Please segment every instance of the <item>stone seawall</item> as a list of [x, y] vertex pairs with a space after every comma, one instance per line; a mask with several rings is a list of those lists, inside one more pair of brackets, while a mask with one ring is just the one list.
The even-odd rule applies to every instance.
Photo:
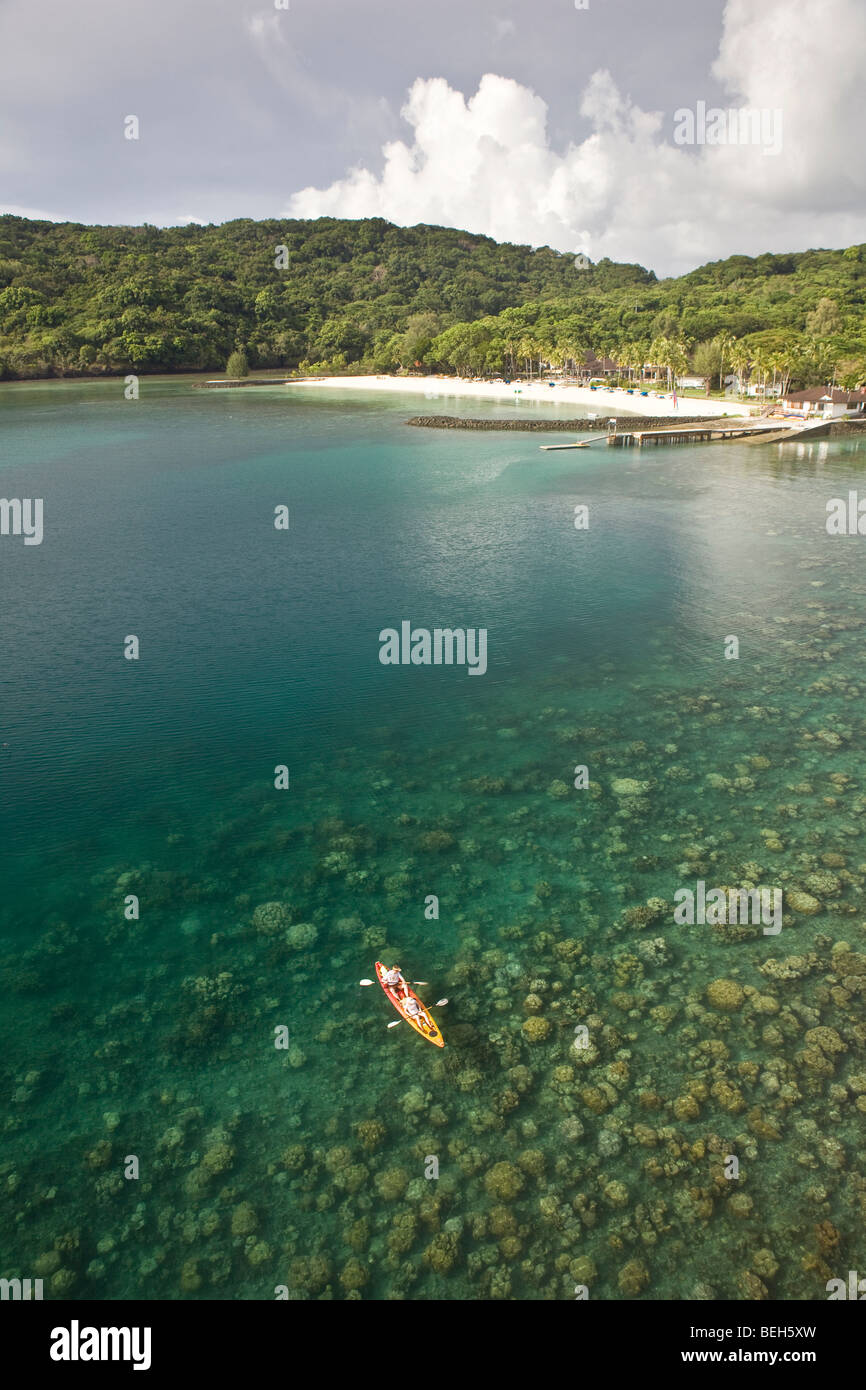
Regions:
[[721, 424], [723, 419], [729, 424], [729, 417], [720, 417], [715, 422], [703, 417], [678, 416], [656, 417], [629, 415], [618, 416], [606, 413], [603, 418], [589, 419], [540, 419], [525, 417], [506, 419], [482, 419], [448, 415], [414, 416], [406, 422], [412, 426], [440, 429], [558, 432], [576, 433], [592, 431], [608, 431], [610, 419], [617, 419], [619, 428], [626, 429], [675, 428], [676, 426]]

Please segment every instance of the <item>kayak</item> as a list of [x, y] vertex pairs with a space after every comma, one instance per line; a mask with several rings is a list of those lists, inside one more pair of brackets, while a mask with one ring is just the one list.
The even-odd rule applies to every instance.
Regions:
[[386, 984], [383, 979], [385, 968], [382, 963], [377, 961], [375, 965], [376, 976], [384, 991], [402, 1018], [423, 1037], [438, 1047], [444, 1047], [444, 1039], [430, 1012], [425, 1008], [412, 989], [407, 985], [407, 998], [415, 999], [424, 1012], [417, 1019], [406, 1012], [404, 996], [397, 994], [396, 990]]

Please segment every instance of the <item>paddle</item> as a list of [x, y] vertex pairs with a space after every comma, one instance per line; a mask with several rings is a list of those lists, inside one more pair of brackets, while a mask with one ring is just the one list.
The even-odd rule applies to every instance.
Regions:
[[[429, 986], [429, 982], [423, 981], [407, 981], [406, 983], [414, 986], [425, 987]], [[369, 979], [363, 979], [359, 981], [359, 986], [370, 986], [377, 982]]]

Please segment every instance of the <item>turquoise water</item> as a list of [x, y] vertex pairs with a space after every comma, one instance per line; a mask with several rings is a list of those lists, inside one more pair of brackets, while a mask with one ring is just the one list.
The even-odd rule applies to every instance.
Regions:
[[[537, 435], [419, 431], [404, 422], [429, 402], [323, 391], [198, 392], [186, 381], [144, 381], [139, 402], [124, 402], [119, 383], [4, 386], [0, 392], [0, 493], [45, 498], [43, 545], [0, 537], [0, 827], [5, 875], [0, 920], [5, 1135], [0, 1168], [0, 1277], [45, 1276], [47, 1297], [102, 1298], [299, 1298], [573, 1298], [576, 1284], [596, 1298], [825, 1298], [825, 1281], [864, 1265], [861, 1144], [866, 1091], [861, 761], [866, 734], [862, 538], [826, 536], [825, 502], [863, 484], [862, 440], [542, 454]], [[709, 887], [772, 884], [788, 895], [782, 932], [674, 924], [674, 892], [703, 878]], [[405, 619], [420, 627], [486, 627], [488, 672], [380, 665], [378, 632]], [[378, 958], [398, 961], [429, 1003], [444, 995], [442, 1053], [399, 1026], [380, 990], [357, 987]], [[139, 636], [140, 660], [123, 659], [126, 635]], [[591, 508], [587, 532], [572, 524], [577, 503]], [[290, 507], [290, 531], [272, 525], [279, 504]], [[139, 897], [140, 919], [124, 919], [126, 895]], [[276, 766], [290, 768], [289, 790], [274, 789]], [[576, 765], [587, 765], [590, 788], [573, 788]]]

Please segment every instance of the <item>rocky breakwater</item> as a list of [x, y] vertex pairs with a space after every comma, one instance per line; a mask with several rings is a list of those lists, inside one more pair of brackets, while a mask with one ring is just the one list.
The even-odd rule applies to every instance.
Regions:
[[673, 423], [670, 417], [650, 417], [627, 414], [620, 416], [606, 412], [597, 418], [557, 419], [545, 419], [522, 417], [497, 419], [493, 418], [480, 419], [449, 415], [421, 416], [413, 417], [406, 422], [411, 426], [439, 429], [493, 430], [572, 433], [592, 431], [607, 431], [611, 420], [615, 419], [623, 428], [633, 429], [671, 428], [672, 424], [683, 426], [707, 423], [705, 419], [697, 417], [677, 417]]

